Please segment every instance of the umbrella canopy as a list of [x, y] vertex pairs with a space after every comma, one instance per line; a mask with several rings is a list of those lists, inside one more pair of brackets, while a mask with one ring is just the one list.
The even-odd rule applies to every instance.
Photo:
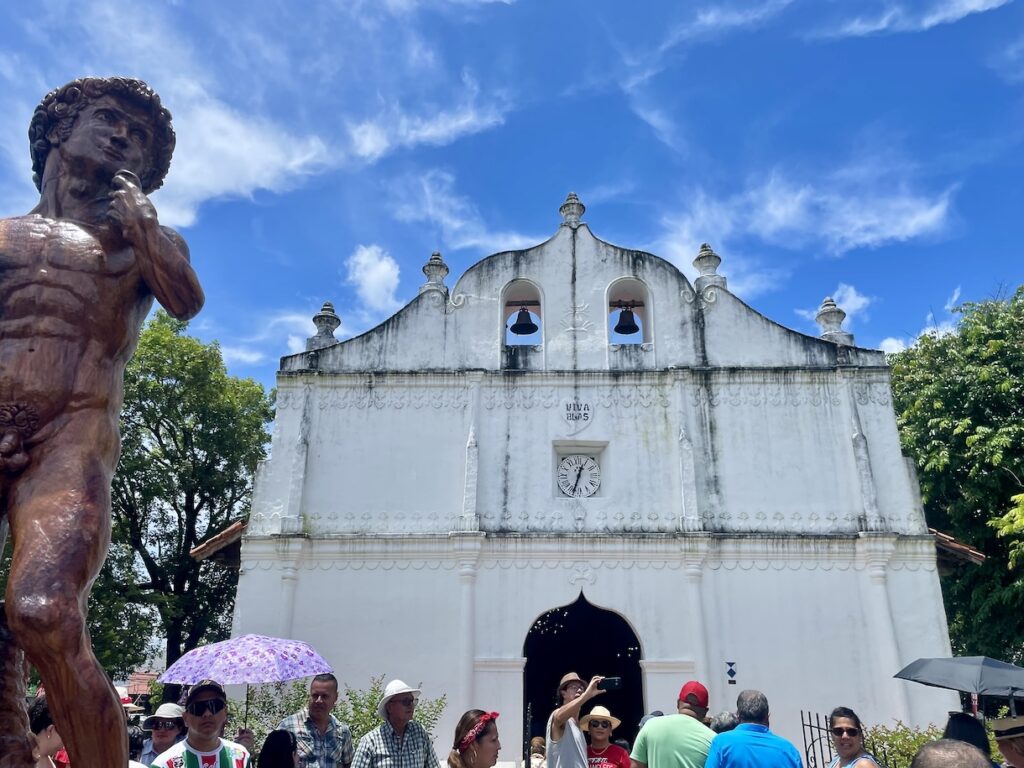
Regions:
[[945, 658], [924, 658], [916, 660], [898, 672], [894, 677], [937, 687], [988, 696], [1005, 697], [1024, 696], [1024, 668], [983, 656]]
[[251, 684], [286, 681], [331, 672], [332, 668], [311, 646], [301, 641], [249, 634], [243, 636], [196, 648], [186, 653], [166, 670], [159, 678], [159, 682], [192, 685], [203, 679], [213, 679], [223, 684]]

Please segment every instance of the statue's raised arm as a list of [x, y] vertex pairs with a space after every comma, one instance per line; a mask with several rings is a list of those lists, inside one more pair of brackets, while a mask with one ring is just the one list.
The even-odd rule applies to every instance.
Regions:
[[[123, 373], [154, 297], [175, 317], [188, 320], [202, 308], [204, 298], [183, 238], [160, 224], [148, 195], [161, 186], [176, 142], [169, 113], [146, 83], [128, 78], [82, 78], [49, 93], [36, 110], [29, 131], [35, 183], [41, 193], [38, 205], [27, 215], [0, 220], [0, 529], [9, 524], [14, 546], [4, 610], [11, 638], [40, 672], [54, 720], [75, 768], [125, 768], [128, 755], [124, 713], [117, 695], [91, 650], [83, 607], [111, 540], [110, 485], [119, 450], [117, 426], [122, 397]], [[23, 748], [23, 702], [13, 702], [18, 692], [11, 669], [0, 669], [0, 756]], [[16, 659], [16, 650], [0, 647], [0, 663]]]

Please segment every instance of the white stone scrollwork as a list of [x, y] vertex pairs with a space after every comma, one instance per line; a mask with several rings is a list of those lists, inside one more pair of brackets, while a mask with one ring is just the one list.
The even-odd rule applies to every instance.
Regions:
[[449, 388], [433, 387], [423, 387], [419, 388], [388, 386], [374, 386], [372, 387], [337, 387], [320, 390], [317, 405], [321, 410], [332, 409], [401, 409], [405, 408], [418, 409], [429, 408], [436, 409], [465, 409], [469, 402], [469, 390], [466, 386]]
[[861, 381], [851, 384], [852, 393], [857, 404], [862, 406], [869, 405], [875, 405], [886, 406], [890, 404], [891, 400], [891, 391], [888, 383], [878, 382], [867, 382]]
[[565, 311], [561, 324], [564, 330], [569, 333], [580, 335], [586, 334], [594, 330], [595, 324], [586, 316], [589, 311], [589, 303], [583, 303], [581, 304], [575, 304]]
[[573, 565], [573, 571], [569, 578], [569, 583], [575, 585], [580, 585], [584, 583], [592, 585], [596, 582], [596, 576], [592, 567], [586, 563], [582, 562], [578, 562]]
[[426, 301], [447, 315], [464, 306], [467, 298], [466, 294], [458, 294], [451, 296], [445, 292], [439, 291], [428, 291], [423, 294]]
[[703, 304], [712, 305], [717, 301], [718, 293], [717, 287], [713, 285], [706, 286], [699, 291], [695, 291], [691, 286], [687, 284], [681, 289], [680, 294], [683, 299], [690, 305], [699, 299]]

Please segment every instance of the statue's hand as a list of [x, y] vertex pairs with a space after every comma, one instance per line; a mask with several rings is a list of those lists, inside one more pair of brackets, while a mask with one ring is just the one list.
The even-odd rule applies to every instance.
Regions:
[[132, 171], [122, 170], [113, 176], [112, 183], [116, 191], [112, 194], [112, 200], [107, 216], [121, 227], [124, 238], [131, 244], [141, 247], [146, 241], [147, 229], [158, 227], [158, 220], [155, 208], [142, 190], [140, 180]]

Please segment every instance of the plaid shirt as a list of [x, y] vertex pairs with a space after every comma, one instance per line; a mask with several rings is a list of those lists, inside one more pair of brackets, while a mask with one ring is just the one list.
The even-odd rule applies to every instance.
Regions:
[[339, 768], [350, 765], [353, 759], [353, 746], [349, 727], [330, 714], [327, 732], [322, 735], [309, 716], [308, 709], [303, 709], [285, 718], [277, 727], [295, 733], [301, 768]]
[[438, 761], [433, 749], [429, 735], [420, 723], [411, 720], [407, 725], [403, 737], [400, 742], [394, 729], [389, 722], [385, 721], [377, 728], [367, 733], [360, 739], [355, 755], [352, 768], [439, 768]]

